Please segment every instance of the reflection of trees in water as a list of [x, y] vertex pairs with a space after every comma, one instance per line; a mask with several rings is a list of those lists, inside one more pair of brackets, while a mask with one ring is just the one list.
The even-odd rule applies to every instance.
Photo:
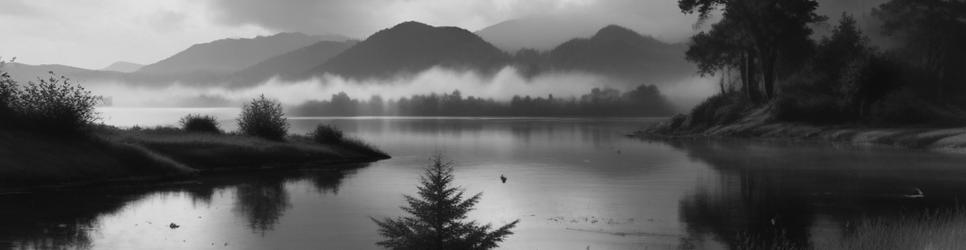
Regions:
[[[894, 221], [912, 213], [941, 210], [955, 210], [966, 193], [966, 186], [959, 182], [938, 181], [931, 176], [898, 175], [873, 171], [898, 171], [888, 166], [890, 159], [876, 159], [884, 153], [845, 151], [830, 148], [794, 146], [753, 142], [705, 140], [674, 140], [667, 143], [686, 152], [690, 157], [708, 164], [716, 171], [717, 176], [700, 184], [697, 190], [680, 201], [681, 220], [686, 223], [691, 238], [700, 239], [708, 234], [734, 249], [805, 249], [814, 247], [817, 237], [828, 240], [854, 241], [858, 231], [881, 230], [876, 228], [857, 228], [869, 220]], [[812, 229], [819, 217], [829, 220], [834, 229], [822, 235], [812, 235]], [[902, 196], [910, 191], [910, 186], [928, 190], [925, 198], [911, 199]], [[849, 170], [850, 164], [870, 164], [877, 167], [872, 169]]]
[[285, 184], [294, 181], [306, 181], [314, 187], [317, 192], [325, 194], [326, 193], [337, 194], [342, 180], [356, 168], [364, 166], [367, 164], [359, 164], [352, 166], [347, 166], [350, 170], [309, 170], [264, 174], [254, 177], [242, 184], [236, 186], [236, 197], [234, 211], [248, 220], [249, 227], [254, 231], [263, 233], [272, 230], [286, 211], [292, 207], [289, 194]]
[[590, 141], [596, 146], [604, 145], [616, 138], [623, 138], [623, 134], [617, 133], [608, 124], [615, 121], [604, 121], [584, 119], [570, 119], [562, 121], [556, 118], [531, 118], [514, 119], [510, 118], [492, 119], [463, 119], [402, 118], [398, 119], [368, 120], [363, 121], [355, 120], [293, 120], [293, 130], [300, 131], [309, 131], [320, 123], [331, 124], [350, 134], [365, 131], [371, 133], [383, 133], [432, 136], [457, 139], [468, 136], [472, 137], [509, 134], [519, 144], [529, 144], [533, 141], [546, 139], [551, 140], [567, 139], [571, 140]]
[[[157, 195], [184, 194], [195, 204], [209, 204], [216, 190], [235, 187], [239, 194], [236, 201], [236, 208], [249, 222], [254, 231], [269, 231], [291, 205], [284, 185], [290, 181], [309, 180], [319, 193], [337, 193], [338, 187], [349, 170], [329, 170], [327, 171], [274, 171], [263, 174], [224, 175], [204, 178], [194, 182], [160, 186], [85, 189], [67, 192], [44, 192], [29, 194], [7, 195], [0, 196], [0, 249], [86, 249], [97, 248], [93, 244], [92, 231], [99, 228], [101, 220], [119, 212], [128, 205]], [[342, 166], [351, 169], [365, 167], [367, 163]]]
[[235, 208], [232, 210], [240, 214], [248, 219], [249, 226], [255, 231], [261, 232], [270, 231], [278, 221], [285, 211], [291, 207], [288, 193], [285, 189], [284, 180], [258, 180], [252, 183], [242, 184], [236, 187]]
[[330, 194], [337, 195], [343, 179], [347, 176], [355, 172], [351, 170], [346, 171], [317, 171], [306, 173], [306, 178], [315, 188], [317, 193], [324, 194]]
[[0, 198], [0, 247], [6, 242], [13, 249], [62, 249], [66, 248], [85, 249], [92, 249], [92, 240], [89, 230], [98, 226], [100, 217], [113, 214], [121, 210], [123, 206], [129, 202], [138, 200], [144, 197], [145, 193], [121, 194], [108, 193], [99, 195], [81, 195], [56, 192], [52, 193], [9, 195]]
[[751, 173], [749, 170], [734, 174], [725, 174], [719, 178], [722, 184], [716, 192], [704, 187], [680, 202], [682, 220], [688, 225], [688, 232], [692, 235], [711, 234], [732, 248], [773, 249], [777, 248], [792, 249], [804, 248], [808, 246], [810, 238], [809, 230], [813, 219], [813, 213], [807, 203], [803, 202], [802, 198], [783, 192], [780, 183], [773, 182], [770, 176]]

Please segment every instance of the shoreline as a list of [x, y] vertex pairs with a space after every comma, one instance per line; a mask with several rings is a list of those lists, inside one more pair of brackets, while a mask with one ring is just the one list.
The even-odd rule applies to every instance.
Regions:
[[193, 133], [167, 129], [141, 130], [100, 127], [83, 136], [62, 137], [21, 130], [0, 130], [0, 195], [61, 190], [72, 188], [90, 188], [144, 184], [151, 185], [192, 180], [204, 176], [251, 172], [308, 169], [337, 169], [341, 166], [350, 166], [392, 158], [376, 149], [363, 144], [338, 143], [320, 144], [302, 136], [290, 136], [284, 141], [271, 141], [259, 138], [229, 134], [211, 134]]
[[204, 171], [192, 174], [160, 176], [145, 176], [125, 177], [110, 179], [81, 181], [73, 182], [50, 184], [46, 184], [27, 186], [18, 186], [0, 187], [0, 196], [5, 195], [69, 191], [80, 191], [86, 189], [109, 188], [140, 187], [140, 188], [149, 187], [174, 185], [197, 181], [206, 177], [211, 177], [228, 176], [242, 174], [251, 174], [263, 172], [297, 171], [302, 170], [348, 170], [357, 169], [359, 164], [366, 164], [385, 159], [368, 160], [356, 160], [336, 161], [323, 163], [319, 162], [305, 164], [322, 164], [309, 167], [305, 166], [293, 167], [273, 167], [226, 169], [216, 169]]
[[673, 139], [706, 138], [760, 139], [771, 140], [825, 142], [830, 143], [844, 143], [857, 146], [872, 145], [945, 152], [966, 153], [966, 127], [937, 128], [933, 127], [878, 127], [855, 125], [814, 125], [798, 123], [753, 121], [745, 120], [740, 122], [694, 129], [677, 127], [673, 126], [675, 117], [644, 129], [632, 132], [626, 136], [642, 139]]

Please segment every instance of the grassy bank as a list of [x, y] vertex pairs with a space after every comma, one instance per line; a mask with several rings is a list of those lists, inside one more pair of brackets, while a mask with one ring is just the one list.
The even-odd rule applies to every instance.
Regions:
[[98, 127], [85, 134], [69, 136], [58, 136], [17, 129], [0, 129], [0, 188], [15, 189], [35, 187], [94, 184], [124, 181], [134, 181], [188, 178], [195, 175], [226, 171], [239, 171], [270, 168], [287, 168], [322, 167], [337, 163], [373, 161], [388, 158], [386, 154], [374, 148], [361, 146], [354, 142], [322, 144], [301, 136], [290, 136], [283, 141], [271, 140], [241, 135], [187, 132], [172, 128], [148, 129], [119, 129], [111, 127]]
[[783, 121], [775, 117], [774, 106], [745, 109], [735, 109], [727, 104], [716, 108], [703, 118], [699, 111], [688, 115], [676, 116], [666, 121], [633, 133], [634, 137], [652, 139], [710, 137], [718, 137], [821, 141], [856, 144], [872, 144], [905, 147], [910, 148], [966, 152], [966, 127], [930, 125], [895, 125], [868, 123], [819, 124], [813, 123]]

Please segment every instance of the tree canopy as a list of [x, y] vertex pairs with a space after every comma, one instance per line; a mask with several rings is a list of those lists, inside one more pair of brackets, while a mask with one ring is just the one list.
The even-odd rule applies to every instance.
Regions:
[[775, 81], [779, 78], [777, 66], [802, 62], [807, 55], [801, 50], [809, 48], [812, 42], [809, 37], [813, 31], [807, 25], [826, 19], [815, 13], [818, 3], [814, 0], [679, 0], [679, 8], [686, 14], [700, 14], [699, 22], [703, 22], [719, 10], [722, 16], [721, 21], [712, 25], [710, 30], [698, 34], [691, 38], [693, 42], [687, 54], [689, 60], [698, 64], [700, 73], [709, 74], [726, 69], [736, 69], [740, 72], [742, 87], [749, 98], [756, 102], [767, 100], [775, 96]]
[[966, 84], [962, 84], [966, 79], [966, 33], [966, 1], [960, 0], [891, 0], [873, 10], [873, 15], [883, 22], [882, 29], [884, 34], [898, 40], [901, 45], [896, 54], [907, 62], [912, 64], [927, 72], [932, 79], [920, 79], [924, 82], [933, 82], [931, 87], [934, 96], [941, 100], [949, 100], [949, 93], [966, 91]]

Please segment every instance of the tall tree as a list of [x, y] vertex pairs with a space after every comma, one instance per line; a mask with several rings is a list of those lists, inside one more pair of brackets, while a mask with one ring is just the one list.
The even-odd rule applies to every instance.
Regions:
[[431, 159], [432, 163], [421, 178], [421, 185], [418, 189], [418, 198], [406, 195], [407, 207], [401, 208], [411, 215], [407, 217], [389, 218], [381, 220], [372, 219], [380, 227], [379, 233], [387, 239], [376, 244], [392, 249], [493, 249], [508, 236], [512, 234], [511, 229], [520, 221], [517, 220], [491, 231], [491, 225], [480, 225], [474, 221], [464, 222], [468, 214], [481, 198], [482, 192], [464, 200], [464, 192], [451, 184], [454, 178], [451, 162], [445, 162], [439, 154]]
[[[808, 24], [825, 20], [825, 18], [815, 13], [818, 3], [814, 0], [679, 0], [679, 8], [686, 14], [698, 13], [700, 22], [706, 21], [713, 13], [720, 10], [722, 17], [720, 22], [712, 26], [710, 31], [696, 35], [692, 46], [707, 46], [703, 57], [689, 57], [689, 59], [729, 59], [725, 61], [712, 61], [711, 65], [733, 65], [738, 64], [744, 77], [744, 87], [754, 101], [768, 100], [776, 95], [775, 83], [779, 76], [775, 72], [780, 60], [794, 61], [792, 57], [801, 56], [800, 49], [810, 43], [809, 36], [812, 32]], [[762, 98], [758, 98], [758, 83], [757, 79], [761, 79]]]
[[[883, 33], [898, 40], [902, 43], [899, 54], [909, 62], [928, 72], [935, 80], [934, 91], [936, 97], [941, 100], [949, 100], [949, 93], [955, 91], [966, 91], [966, 84], [960, 84], [966, 80], [966, 21], [966, 0], [892, 0], [873, 10], [873, 15], [883, 21]], [[926, 79], [922, 82], [931, 82]]]

